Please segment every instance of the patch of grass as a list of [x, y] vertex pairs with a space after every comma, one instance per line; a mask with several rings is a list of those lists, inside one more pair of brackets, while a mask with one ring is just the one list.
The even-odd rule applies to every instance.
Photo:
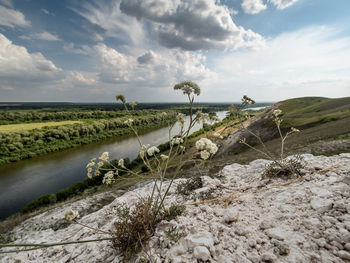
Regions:
[[263, 174], [263, 178], [279, 178], [286, 179], [296, 175], [297, 176], [301, 176], [301, 169], [304, 168], [303, 162], [303, 158], [301, 156], [297, 155], [297, 156], [291, 158], [287, 160], [283, 160], [283, 166], [281, 166], [277, 163], [276, 162], [272, 162], [266, 166], [265, 170]]
[[0, 132], [16, 132], [29, 130], [38, 129], [45, 127], [59, 126], [72, 124], [83, 123], [82, 121], [61, 121], [57, 122], [48, 122], [36, 123], [16, 124], [0, 125]]
[[191, 195], [195, 189], [198, 189], [203, 187], [203, 183], [201, 177], [194, 177], [192, 178], [187, 180], [186, 182], [178, 184], [177, 186], [177, 190], [178, 194], [186, 195]]
[[183, 206], [172, 205], [167, 211], [157, 214], [155, 213], [153, 204], [151, 199], [146, 199], [139, 202], [133, 210], [124, 205], [117, 209], [118, 220], [114, 224], [115, 230], [113, 234], [114, 237], [113, 242], [114, 247], [124, 256], [124, 260], [129, 260], [139, 252], [142, 250], [144, 243], [150, 239], [153, 235], [157, 224], [164, 219], [170, 220], [181, 214], [184, 210]]
[[172, 226], [172, 227], [165, 231], [165, 234], [167, 238], [175, 243], [176, 243], [183, 237], [184, 233], [179, 231], [177, 227], [176, 226]]

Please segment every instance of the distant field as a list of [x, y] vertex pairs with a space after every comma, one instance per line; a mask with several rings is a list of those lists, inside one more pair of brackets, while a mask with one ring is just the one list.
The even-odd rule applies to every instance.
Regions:
[[65, 125], [69, 124], [82, 123], [81, 121], [61, 121], [59, 122], [48, 122], [36, 123], [20, 124], [0, 125], [0, 132], [14, 132], [28, 130], [38, 129], [49, 126], [58, 126]]

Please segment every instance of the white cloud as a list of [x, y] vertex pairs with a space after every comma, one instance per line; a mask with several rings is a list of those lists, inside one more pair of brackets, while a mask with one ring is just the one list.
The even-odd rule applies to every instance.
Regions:
[[22, 27], [26, 27], [31, 25], [31, 23], [25, 19], [25, 16], [20, 12], [16, 10], [9, 8], [0, 5], [0, 25], [8, 27], [13, 28], [16, 26]]
[[227, 6], [219, 4], [219, 2], [214, 0], [190, 0], [176, 1], [154, 0], [122, 0], [120, 6], [121, 11], [140, 20], [151, 22], [153, 31], [151, 32], [157, 36], [160, 44], [168, 48], [180, 48], [184, 50], [233, 49], [248, 47], [260, 47], [263, 43], [263, 38], [258, 34], [239, 26], [234, 23], [231, 16], [231, 12]]
[[243, 0], [243, 1], [241, 5], [244, 12], [248, 14], [255, 14], [259, 13], [267, 8], [267, 7], [263, 2], [262, 0]]
[[43, 32], [39, 33], [33, 34], [33, 38], [34, 38], [47, 41], [59, 41], [60, 39], [57, 35], [47, 32]]
[[337, 30], [326, 27], [311, 27], [297, 31], [282, 34], [273, 39], [268, 40], [264, 49], [253, 51], [243, 51], [231, 53], [214, 60], [213, 65], [218, 74], [218, 78], [206, 82], [205, 86], [211, 88], [207, 98], [214, 97], [222, 101], [237, 101], [244, 93], [258, 100], [270, 101], [305, 96], [314, 96], [337, 97], [348, 96], [350, 89], [350, 49], [350, 37], [337, 37]]
[[29, 53], [26, 48], [14, 44], [9, 40], [2, 34], [0, 32], [0, 76], [2, 80], [2, 84], [9, 84], [7, 85], [17, 84], [20, 82], [25, 83], [28, 81], [38, 82], [42, 82], [53, 80], [59, 78], [60, 76], [61, 69], [57, 68], [54, 63], [47, 59], [40, 53]]
[[298, 1], [300, 0], [268, 0], [269, 2], [273, 4], [279, 9], [284, 9], [292, 5]]
[[210, 77], [212, 73], [204, 65], [205, 61], [205, 57], [199, 53], [172, 51], [164, 50], [157, 53], [151, 50], [146, 51], [138, 56], [130, 56], [123, 54], [112, 48], [108, 47], [104, 44], [100, 43], [91, 50], [95, 55], [100, 63], [98, 64], [100, 82], [109, 83], [123, 84], [131, 86], [138, 84], [137, 86], [161, 88], [168, 87], [178, 81], [186, 79], [190, 79], [194, 80], [203, 79]]
[[91, 33], [96, 41], [103, 41], [105, 37], [112, 37], [130, 44], [144, 44], [144, 30], [143, 25], [134, 18], [132, 18], [122, 13], [119, 8], [120, 0], [108, 1], [108, 4], [104, 1], [96, 0], [91, 3], [85, 3], [77, 8], [72, 9], [87, 20], [86, 24], [83, 25], [85, 29]]

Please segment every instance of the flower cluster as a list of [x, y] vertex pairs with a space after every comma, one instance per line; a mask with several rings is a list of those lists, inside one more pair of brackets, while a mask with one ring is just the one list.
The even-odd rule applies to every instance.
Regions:
[[204, 122], [202, 123], [208, 122], [210, 121], [210, 117], [208, 113], [203, 113], [199, 111], [196, 113], [196, 116], [198, 120]]
[[66, 211], [65, 218], [66, 220], [70, 222], [79, 217], [79, 213], [77, 211], [70, 209], [67, 213]]
[[140, 157], [143, 159], [144, 159], [146, 151], [147, 151], [147, 148], [151, 145], [148, 144], [146, 145], [142, 145], [141, 149], [139, 153]]
[[180, 121], [181, 128], [183, 128], [185, 123], [185, 115], [183, 113], [179, 113], [176, 118], [179, 123]]
[[176, 145], [180, 144], [184, 142], [182, 138], [180, 137], [175, 137], [177, 138], [173, 138], [171, 141], [171, 145]]
[[112, 184], [115, 180], [114, 179], [114, 175], [113, 171], [108, 171], [104, 176], [103, 181], [102, 179], [102, 183], [108, 185]]
[[247, 96], [245, 94], [242, 99], [243, 104], [255, 104], [255, 101]]
[[163, 161], [167, 160], [169, 157], [169, 156], [162, 154], [161, 153], [160, 157]]
[[273, 116], [274, 114], [275, 118], [279, 117], [282, 113], [282, 110], [278, 109], [277, 109], [273, 111]]
[[182, 90], [183, 92], [183, 94], [190, 95], [192, 93], [193, 93], [198, 96], [200, 95], [200, 87], [196, 84], [190, 81], [185, 81], [180, 83], [179, 83], [174, 86], [174, 90]]
[[120, 159], [118, 162], [118, 166], [122, 167], [120, 168], [125, 168], [125, 166], [124, 159]]
[[109, 152], [104, 152], [99, 158], [100, 161], [105, 162], [109, 161]]
[[209, 159], [208, 158], [212, 155], [213, 155], [217, 152], [218, 148], [216, 144], [214, 143], [209, 139], [205, 138], [201, 138], [201, 139], [197, 141], [195, 145], [198, 150], [200, 151], [200, 155], [203, 160]]
[[126, 103], [125, 96], [121, 94], [117, 95], [116, 98], [117, 102], [119, 99], [124, 105]]
[[155, 155], [155, 154], [160, 152], [160, 150], [155, 146], [150, 147], [147, 151], [148, 155], [151, 156]]

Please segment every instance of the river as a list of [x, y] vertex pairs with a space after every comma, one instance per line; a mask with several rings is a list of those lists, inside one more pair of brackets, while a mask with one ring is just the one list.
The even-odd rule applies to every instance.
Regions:
[[[125, 136], [98, 142], [45, 155], [0, 166], [0, 220], [4, 219], [10, 215], [17, 212], [28, 203], [47, 193], [54, 193], [75, 183], [86, 178], [86, 165], [92, 158], [100, 156], [104, 152], [110, 152], [110, 159], [128, 158], [132, 160], [137, 157], [140, 148], [137, 139], [133, 136]], [[143, 144], [148, 144], [157, 146], [168, 141], [168, 128], [166, 127], [146, 132], [140, 136]], [[177, 122], [172, 131], [173, 136], [179, 133], [180, 126]], [[217, 116], [221, 119], [225, 118], [226, 111], [218, 111]], [[202, 125], [198, 123], [190, 132], [198, 131]], [[186, 126], [189, 121], [189, 117], [186, 117]]]

